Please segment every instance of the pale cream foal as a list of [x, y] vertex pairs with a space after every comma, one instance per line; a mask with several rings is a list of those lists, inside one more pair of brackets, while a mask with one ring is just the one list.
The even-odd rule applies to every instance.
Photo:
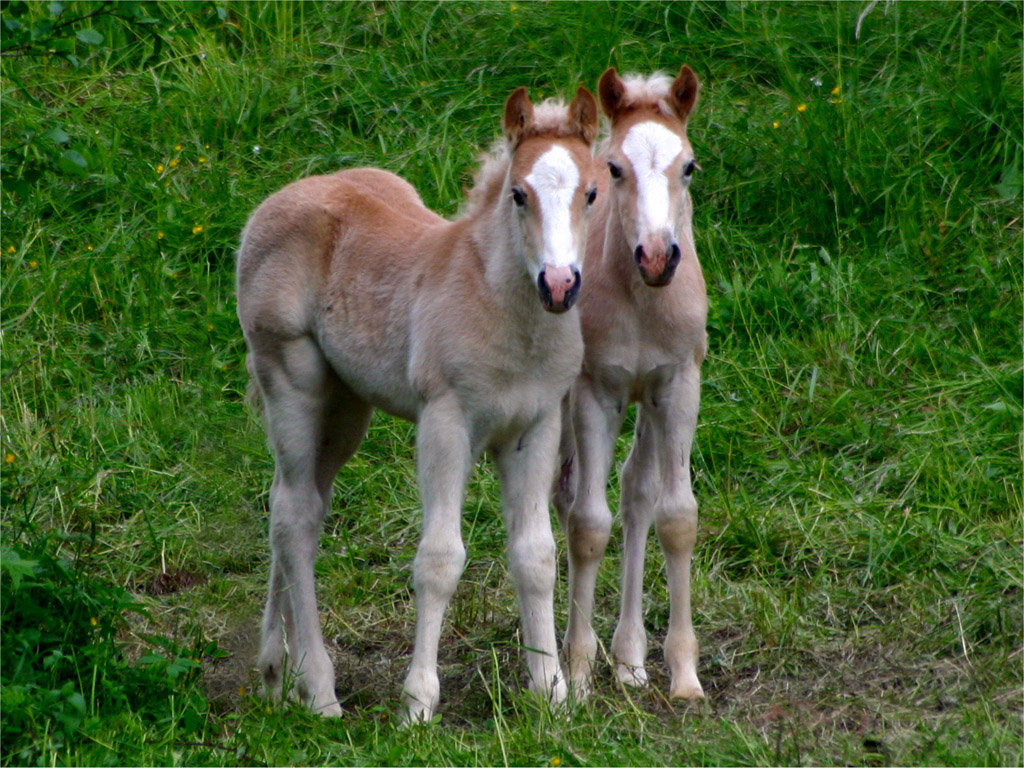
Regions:
[[699, 406], [700, 367], [706, 353], [706, 292], [694, 245], [690, 183], [697, 165], [686, 131], [687, 120], [696, 102], [699, 86], [694, 72], [685, 65], [675, 79], [661, 76], [620, 78], [611, 68], [600, 79], [599, 96], [612, 130], [599, 155], [608, 166], [590, 222], [586, 287], [579, 302], [586, 350], [582, 372], [572, 389], [562, 447], [562, 473], [556, 488], [555, 501], [569, 544], [570, 612], [564, 647], [571, 683], [580, 696], [587, 694], [598, 642], [591, 626], [597, 571], [610, 535], [612, 518], [605, 492], [616, 441], [628, 404], [638, 402], [634, 444], [622, 472], [620, 507], [624, 531], [620, 618], [611, 645], [618, 678], [628, 684], [645, 685], [647, 644], [641, 606], [646, 538], [653, 520], [666, 560], [671, 611], [664, 654], [671, 673], [670, 696], [691, 699], [704, 696], [696, 672], [698, 649], [690, 614], [690, 566], [697, 528], [697, 505], [691, 489], [689, 462]]
[[271, 571], [259, 664], [270, 693], [279, 694], [286, 674], [293, 676], [295, 692], [309, 707], [326, 715], [340, 715], [333, 670], [322, 636], [314, 590], [314, 562], [336, 472], [362, 442], [374, 407], [419, 423], [415, 448], [424, 527], [413, 568], [417, 619], [413, 657], [404, 685], [403, 705], [410, 720], [431, 719], [439, 704], [438, 647], [444, 613], [466, 562], [460, 527], [464, 491], [472, 465], [486, 449], [494, 454], [501, 481], [510, 563], [516, 582], [530, 689], [552, 702], [563, 700], [567, 689], [558, 661], [553, 613], [555, 550], [548, 509], [548, 494], [557, 458], [560, 402], [581, 367], [582, 343], [578, 313], [568, 311], [579, 297], [588, 211], [596, 193], [598, 170], [591, 153], [599, 122], [595, 98], [582, 87], [569, 107], [549, 102], [534, 108], [522, 87], [509, 96], [504, 113], [505, 144], [483, 164], [464, 215], [450, 222], [428, 210], [410, 184], [386, 171], [363, 168], [303, 179], [270, 196], [253, 214], [242, 235], [237, 268], [238, 313], [249, 350], [248, 365], [262, 397], [276, 467], [270, 494]]

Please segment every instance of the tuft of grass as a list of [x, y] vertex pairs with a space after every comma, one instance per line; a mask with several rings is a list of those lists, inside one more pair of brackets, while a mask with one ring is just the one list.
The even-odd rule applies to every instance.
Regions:
[[[580, 3], [11, 3], [0, 8], [0, 346], [0, 532], [2, 760], [5, 764], [717, 764], [1020, 764], [1022, 610], [1021, 391], [1022, 10], [1014, 3]], [[649, 542], [645, 618], [651, 641], [649, 691], [623, 690], [600, 664], [593, 698], [562, 713], [548, 713], [523, 693], [517, 617], [494, 475], [486, 462], [473, 474], [464, 509], [467, 570], [449, 610], [441, 652], [442, 725], [398, 730], [392, 722], [414, 628], [410, 568], [419, 534], [412, 427], [378, 413], [361, 450], [340, 472], [317, 566], [322, 619], [346, 716], [327, 723], [291, 704], [262, 700], [253, 665], [267, 570], [266, 513], [271, 464], [261, 427], [244, 405], [244, 347], [233, 311], [233, 252], [248, 213], [266, 195], [297, 177], [368, 164], [403, 174], [443, 215], [455, 215], [480, 153], [497, 137], [502, 100], [521, 84], [538, 100], [593, 85], [604, 68], [675, 71], [685, 60], [704, 84], [689, 131], [705, 173], [694, 184], [697, 242], [710, 293], [709, 346], [693, 469], [702, 522], [692, 586], [706, 704], [670, 703], [660, 644], [669, 616], [661, 552]], [[618, 603], [619, 537], [615, 536], [599, 576], [595, 629], [609, 643]], [[632, 415], [617, 448], [620, 463], [627, 452]], [[567, 612], [563, 587], [555, 597], [560, 627]]]

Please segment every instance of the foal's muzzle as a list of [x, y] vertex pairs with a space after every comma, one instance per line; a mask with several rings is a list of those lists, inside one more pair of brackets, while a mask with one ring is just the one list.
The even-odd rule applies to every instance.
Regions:
[[681, 257], [681, 251], [677, 243], [673, 241], [667, 247], [661, 243], [653, 243], [649, 248], [645, 248], [644, 244], [637, 245], [634, 256], [642, 278], [647, 285], [655, 287], [665, 286], [670, 283]]
[[541, 303], [546, 310], [556, 313], [564, 312], [571, 308], [578, 298], [581, 282], [581, 275], [578, 269], [574, 267], [552, 267], [545, 265], [538, 275], [537, 282]]

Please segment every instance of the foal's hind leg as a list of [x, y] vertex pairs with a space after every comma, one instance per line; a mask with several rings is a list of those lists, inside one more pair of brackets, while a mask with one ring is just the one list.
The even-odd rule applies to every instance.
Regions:
[[254, 364], [264, 398], [268, 433], [275, 453], [275, 475], [270, 496], [271, 513], [270, 534], [272, 556], [270, 589], [263, 625], [263, 636], [259, 664], [270, 693], [280, 693], [285, 671], [285, 641], [298, 695], [309, 707], [326, 715], [341, 714], [334, 691], [334, 672], [322, 639], [314, 588], [314, 567], [321, 524], [329, 506], [332, 480], [341, 464], [353, 454], [365, 433], [371, 410], [336, 379], [313, 340], [302, 338], [262, 344], [263, 349], [254, 349]]

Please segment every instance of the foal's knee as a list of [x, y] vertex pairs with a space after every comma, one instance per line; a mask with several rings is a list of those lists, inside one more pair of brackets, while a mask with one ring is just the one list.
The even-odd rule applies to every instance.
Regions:
[[446, 600], [453, 594], [464, 567], [467, 552], [461, 541], [451, 541], [443, 542], [426, 540], [421, 543], [414, 560], [414, 586], [418, 593], [438, 596]]
[[602, 557], [609, 541], [612, 524], [612, 515], [606, 505], [591, 505], [587, 507], [578, 507], [569, 516], [566, 534], [569, 547], [574, 557], [587, 560]]
[[510, 566], [520, 591], [530, 594], [546, 594], [553, 591], [556, 577], [555, 545], [553, 535], [522, 536], [510, 546], [509, 553]]
[[668, 554], [681, 554], [692, 551], [696, 539], [698, 515], [697, 504], [692, 492], [687, 491], [675, 497], [674, 504], [671, 500], [660, 509], [656, 521], [656, 530], [663, 549]]

